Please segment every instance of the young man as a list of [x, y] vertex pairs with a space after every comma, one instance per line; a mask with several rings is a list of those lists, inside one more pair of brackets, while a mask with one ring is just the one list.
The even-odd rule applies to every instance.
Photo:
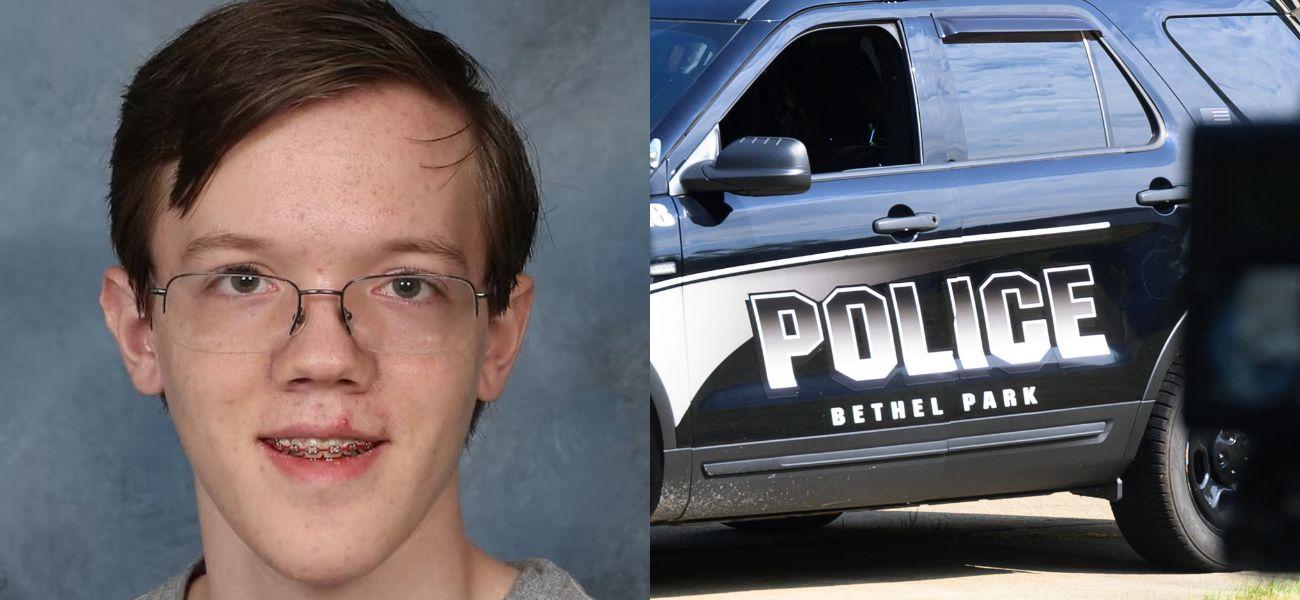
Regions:
[[543, 559], [504, 564], [475, 547], [466, 537], [459, 510], [457, 460], [480, 405], [501, 395], [525, 333], [534, 285], [521, 271], [530, 254], [539, 207], [536, 183], [517, 130], [482, 89], [477, 64], [443, 35], [419, 27], [380, 0], [268, 0], [231, 4], [208, 14], [159, 51], [139, 71], [126, 92], [111, 161], [110, 208], [112, 240], [121, 264], [106, 271], [100, 301], [133, 383], [141, 393], [162, 395], [194, 472], [203, 557], [143, 599], [327, 598], [586, 598], [570, 576]]

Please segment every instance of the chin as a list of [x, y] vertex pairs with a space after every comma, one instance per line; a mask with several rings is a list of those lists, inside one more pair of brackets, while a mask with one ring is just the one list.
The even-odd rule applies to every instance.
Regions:
[[313, 586], [332, 586], [363, 576], [375, 569], [393, 550], [385, 541], [390, 538], [383, 533], [393, 524], [376, 523], [371, 519], [360, 519], [359, 511], [335, 506], [312, 515], [304, 515], [301, 511], [286, 507], [270, 513], [273, 517], [248, 539], [264, 560], [280, 574], [290, 579]]
[[337, 585], [363, 576], [375, 569], [386, 555], [373, 540], [348, 539], [344, 536], [320, 536], [325, 540], [312, 540], [310, 536], [295, 535], [287, 532], [278, 534], [292, 541], [289, 546], [277, 545], [279, 549], [263, 556], [266, 561], [278, 572], [285, 577], [307, 585], [327, 587]]
[[286, 578], [315, 587], [328, 587], [338, 585], [365, 575], [377, 567], [378, 561], [361, 561], [349, 551], [335, 551], [331, 553], [309, 552], [297, 553], [291, 556], [276, 557], [270, 561], [273, 568]]

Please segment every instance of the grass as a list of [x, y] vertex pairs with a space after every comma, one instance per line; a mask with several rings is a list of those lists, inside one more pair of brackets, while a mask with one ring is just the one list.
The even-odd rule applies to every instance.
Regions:
[[1254, 582], [1226, 594], [1220, 593], [1206, 595], [1202, 600], [1269, 600], [1300, 599], [1300, 580], [1286, 579], [1268, 579]]

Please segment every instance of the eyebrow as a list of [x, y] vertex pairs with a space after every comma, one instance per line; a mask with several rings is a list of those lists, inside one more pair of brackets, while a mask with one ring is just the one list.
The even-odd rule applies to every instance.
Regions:
[[437, 237], [431, 238], [402, 238], [388, 241], [379, 248], [382, 253], [401, 253], [424, 254], [439, 256], [451, 261], [463, 268], [468, 268], [468, 260], [463, 250], [454, 244]]
[[[208, 252], [219, 249], [232, 249], [250, 251], [262, 251], [274, 248], [274, 242], [266, 239], [227, 233], [216, 233], [199, 237], [189, 242], [182, 256], [182, 262], [186, 263]], [[437, 237], [430, 238], [401, 238], [388, 241], [379, 247], [380, 254], [396, 253], [425, 254], [439, 256], [451, 261], [463, 268], [468, 268], [468, 260], [464, 251], [454, 244]]]
[[182, 255], [182, 263], [188, 263], [192, 260], [215, 249], [234, 249], [250, 251], [258, 251], [265, 250], [275, 247], [274, 242], [264, 239], [228, 233], [216, 233], [203, 236], [190, 241]]

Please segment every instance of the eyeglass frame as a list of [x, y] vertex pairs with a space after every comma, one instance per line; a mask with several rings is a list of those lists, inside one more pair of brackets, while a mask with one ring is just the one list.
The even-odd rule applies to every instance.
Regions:
[[183, 277], [202, 276], [244, 276], [264, 278], [286, 283], [297, 292], [296, 311], [289, 333], [292, 337], [306, 320], [302, 303], [303, 295], [332, 295], [338, 298], [341, 319], [350, 336], [354, 335], [350, 323], [353, 314], [346, 307], [343, 300], [345, 292], [353, 284], [363, 281], [387, 277], [400, 277], [404, 275], [409, 277], [430, 276], [461, 281], [473, 291], [475, 319], [480, 315], [478, 300], [492, 297], [492, 292], [481, 291], [468, 279], [460, 276], [430, 272], [404, 272], [385, 274], [376, 274], [359, 276], [349, 281], [340, 289], [320, 288], [301, 289], [293, 280], [277, 276], [246, 272], [215, 271], [217, 272], [191, 272], [178, 274], [171, 277], [163, 287], [157, 287], [155, 283], [145, 288], [148, 294], [162, 297], [162, 313], [166, 314], [167, 295], [173, 282]]

